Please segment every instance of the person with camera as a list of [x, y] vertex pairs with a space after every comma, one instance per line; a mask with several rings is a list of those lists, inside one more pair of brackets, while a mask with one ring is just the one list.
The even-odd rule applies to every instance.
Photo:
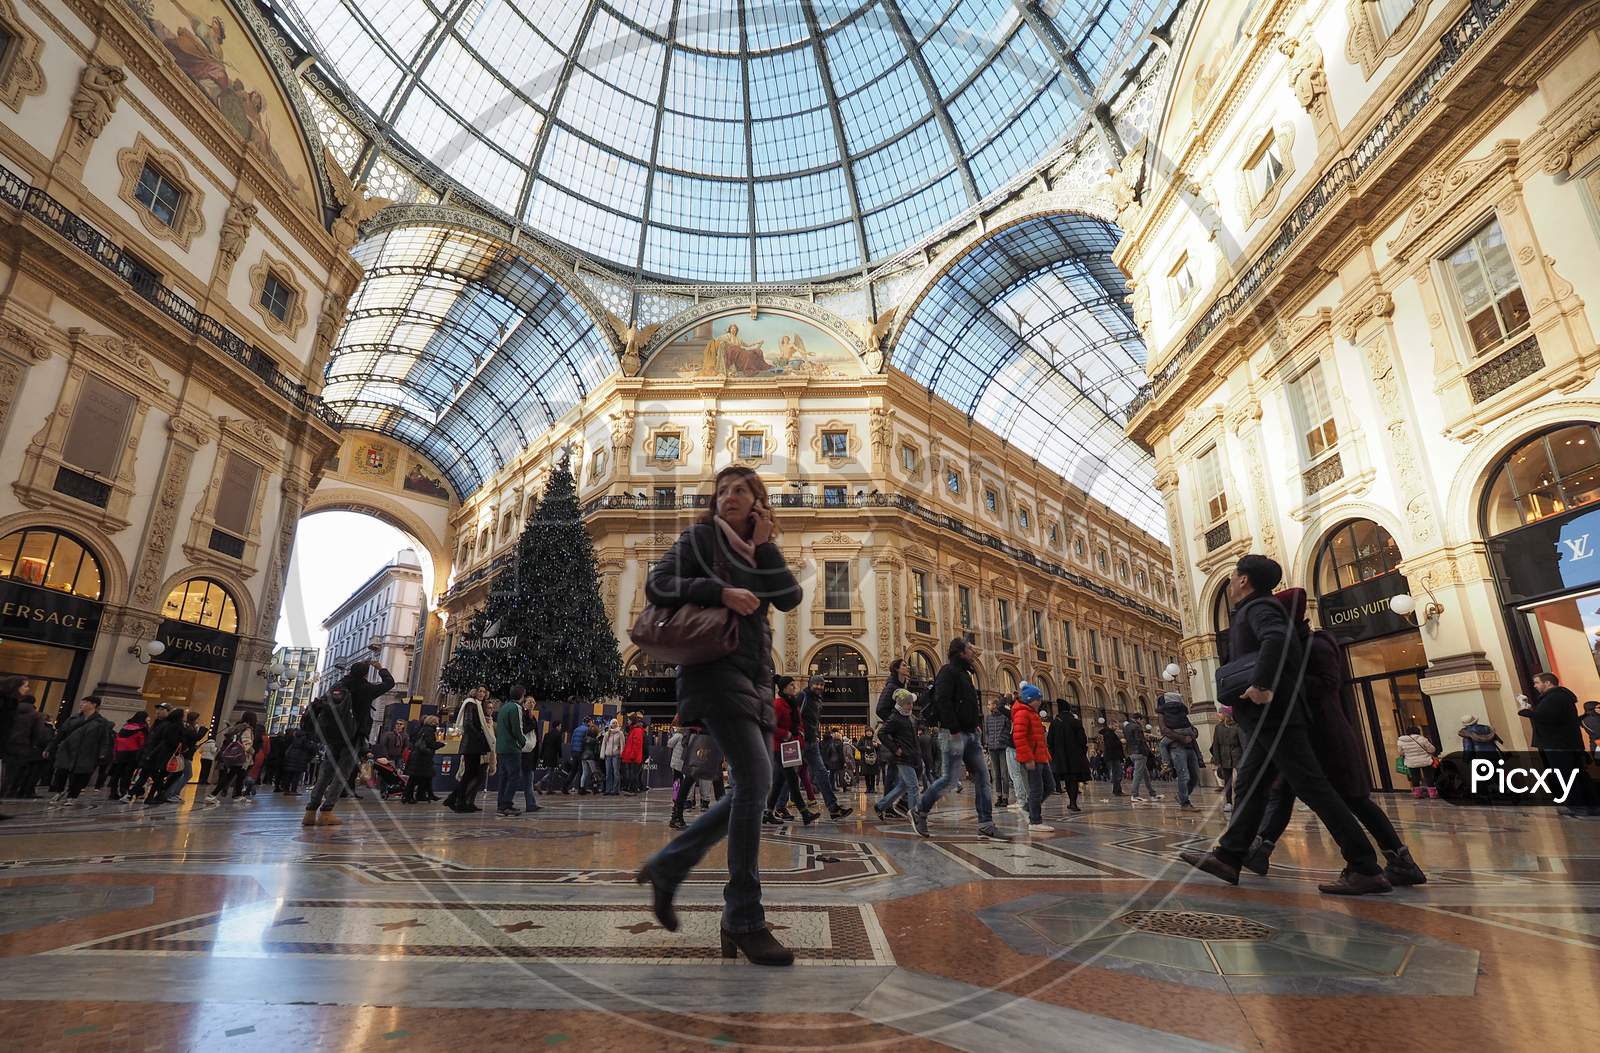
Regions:
[[730, 652], [703, 662], [680, 665], [677, 676], [678, 719], [682, 723], [700, 722], [718, 745], [732, 773], [733, 788], [644, 864], [636, 879], [652, 888], [654, 914], [669, 932], [679, 928], [673, 901], [678, 886], [716, 843], [728, 839], [728, 872], [721, 923], [721, 954], [727, 959], [741, 952], [755, 965], [791, 966], [794, 954], [780, 945], [768, 928], [762, 903], [759, 863], [762, 818], [773, 777], [769, 740], [775, 725], [770, 608], [793, 611], [802, 601], [802, 591], [776, 542], [777, 529], [765, 485], [753, 469], [730, 465], [716, 475], [713, 507], [682, 533], [666, 556], [655, 565], [646, 583], [646, 597], [655, 608], [675, 609], [691, 603], [707, 609], [725, 608], [733, 612], [738, 640]]

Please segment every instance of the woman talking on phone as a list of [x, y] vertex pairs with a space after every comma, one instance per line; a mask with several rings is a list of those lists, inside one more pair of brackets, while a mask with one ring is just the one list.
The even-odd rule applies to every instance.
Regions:
[[774, 727], [773, 665], [768, 607], [788, 612], [799, 605], [803, 594], [775, 541], [776, 530], [766, 488], [753, 470], [733, 465], [716, 475], [714, 507], [683, 532], [646, 581], [646, 597], [655, 606], [667, 609], [689, 603], [730, 609], [737, 615], [738, 645], [729, 655], [701, 664], [680, 666], [677, 675], [678, 724], [701, 723], [723, 751], [735, 786], [642, 867], [637, 880], [652, 887], [655, 916], [671, 932], [679, 926], [672, 902], [677, 887], [718, 841], [727, 836], [729, 880], [724, 888], [725, 906], [721, 921], [722, 955], [728, 959], [741, 950], [754, 965], [791, 965], [794, 953], [781, 946], [768, 930], [762, 906], [758, 862], [762, 815], [773, 776], [769, 740]]

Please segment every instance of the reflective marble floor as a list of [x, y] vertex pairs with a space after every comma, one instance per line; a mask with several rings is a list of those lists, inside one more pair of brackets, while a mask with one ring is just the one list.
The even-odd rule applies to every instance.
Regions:
[[16, 818], [0, 824], [0, 1048], [22, 1050], [490, 1050], [563, 1046], [592, 1050], [815, 1049], [1386, 1051], [1401, 1048], [1565, 1051], [1594, 1042], [1593, 993], [1600, 984], [1600, 825], [1529, 810], [1470, 811], [1406, 798], [1384, 799], [1431, 882], [1384, 897], [1344, 900], [1319, 895], [1313, 886], [1338, 870], [1332, 841], [1301, 814], [1279, 848], [1271, 875], [1231, 888], [1171, 863], [1180, 848], [1209, 844], [1225, 822], [1215, 794], [1199, 795], [1200, 812], [1107, 798], [1096, 788], [1083, 814], [1063, 819], [1059, 797], [1045, 808], [1056, 831], [1026, 836], [1016, 812], [1001, 813], [1014, 844], [977, 839], [970, 793], [948, 797], [933, 817], [931, 840], [857, 816], [768, 835], [761, 858], [770, 923], [800, 959], [795, 970], [766, 970], [717, 958], [720, 851], [681, 893], [683, 928], [672, 935], [654, 925], [632, 871], [669, 836], [665, 792], [630, 799], [548, 798], [539, 817], [458, 816], [433, 806], [344, 802], [340, 828], [301, 829], [298, 801], [279, 798], [155, 813], [89, 797], [81, 808], [4, 801]]

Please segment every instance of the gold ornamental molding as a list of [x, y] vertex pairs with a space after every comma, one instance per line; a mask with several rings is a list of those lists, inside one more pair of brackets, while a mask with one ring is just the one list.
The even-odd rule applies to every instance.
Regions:
[[39, 57], [42, 47], [42, 39], [25, 23], [19, 18], [11, 0], [0, 0], [0, 29], [11, 39], [10, 53], [0, 71], [0, 102], [14, 111], [20, 111], [26, 97], [43, 94], [46, 89], [46, 79]]
[[[175, 154], [157, 147], [139, 132], [133, 145], [118, 152], [116, 163], [121, 176], [117, 197], [129, 207], [148, 235], [159, 240], [175, 242], [180, 249], [188, 250], [195, 237], [203, 232], [205, 225], [201, 206], [205, 196], [198, 181], [191, 176], [180, 158]], [[164, 223], [148, 208], [137, 200], [135, 194], [146, 164], [155, 166], [162, 176], [179, 188], [181, 196], [172, 224]]]

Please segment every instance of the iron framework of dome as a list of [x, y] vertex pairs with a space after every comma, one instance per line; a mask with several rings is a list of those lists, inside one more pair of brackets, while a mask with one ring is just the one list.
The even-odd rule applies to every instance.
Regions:
[[288, 0], [321, 60], [388, 138], [404, 144], [493, 211], [628, 275], [697, 282], [794, 282], [852, 273], [921, 243], [1015, 181], [1081, 127], [1150, 45], [1145, 33], [1173, 7], [1168, 0], [447, 0]]

